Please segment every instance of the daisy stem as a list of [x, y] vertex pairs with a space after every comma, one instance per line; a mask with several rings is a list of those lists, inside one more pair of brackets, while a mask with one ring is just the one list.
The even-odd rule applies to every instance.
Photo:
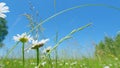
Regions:
[[26, 43], [23, 43], [22, 48], [22, 54], [23, 64], [23, 68], [24, 68], [25, 64], [24, 53], [24, 44]]
[[37, 67], [39, 64], [39, 48], [36, 49], [37, 55]]

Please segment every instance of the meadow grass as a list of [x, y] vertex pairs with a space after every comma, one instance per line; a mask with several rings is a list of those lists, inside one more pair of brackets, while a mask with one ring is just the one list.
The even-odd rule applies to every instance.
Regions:
[[[58, 61], [57, 64], [57, 68], [104, 68], [105, 66], [109, 66], [111, 68], [120, 68], [120, 61], [112, 58], [107, 57], [109, 58], [100, 59], [102, 60], [100, 62], [99, 59], [95, 58], [86, 58], [84, 57], [80, 59], [71, 59], [73, 58], [69, 59], [63, 59], [65, 58], [56, 60]], [[3, 61], [2, 59], [1, 65], [2, 65], [4, 66], [0, 68], [23, 68], [22, 63], [22, 59], [4, 59]], [[35, 68], [35, 67], [37, 63], [36, 64], [36, 59], [30, 58], [29, 59], [25, 59], [25, 64], [26, 62], [25, 68]], [[48, 58], [46, 61], [45, 59], [46, 64], [40, 66], [39, 68], [52, 68], [56, 68], [56, 63], [54, 62], [57, 62], [53, 59], [49, 62]], [[52, 67], [51, 66], [52, 63]]]

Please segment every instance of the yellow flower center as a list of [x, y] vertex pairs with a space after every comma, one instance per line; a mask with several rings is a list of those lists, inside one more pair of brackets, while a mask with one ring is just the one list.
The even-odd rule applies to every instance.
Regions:
[[22, 38], [19, 40], [23, 43], [28, 42], [28, 39], [23, 37], [24, 38]]

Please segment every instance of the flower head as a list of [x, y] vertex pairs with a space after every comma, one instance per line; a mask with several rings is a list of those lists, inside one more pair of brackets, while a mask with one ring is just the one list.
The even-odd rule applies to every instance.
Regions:
[[41, 47], [48, 41], [50, 40], [48, 39], [43, 39], [43, 41], [42, 39], [39, 43], [38, 40], [33, 40], [32, 43], [33, 47], [32, 45], [31, 49], [35, 49]]
[[0, 16], [1, 18], [5, 18], [7, 16], [3, 13], [5, 13], [9, 12], [9, 7], [5, 5], [7, 4], [3, 2], [1, 2], [0, 5]]
[[51, 46], [47, 47], [47, 48], [43, 50], [43, 53], [47, 53], [50, 52], [51, 48]]
[[13, 38], [15, 41], [19, 41], [23, 43], [25, 43], [32, 40], [32, 39], [29, 34], [28, 36], [26, 33], [24, 33], [20, 35], [18, 33], [17, 36], [13, 36]]

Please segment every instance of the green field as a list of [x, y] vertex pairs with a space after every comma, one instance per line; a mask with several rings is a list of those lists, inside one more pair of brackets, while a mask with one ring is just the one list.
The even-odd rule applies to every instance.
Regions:
[[[57, 60], [50, 60], [52, 61], [46, 60], [42, 61], [41, 64], [42, 65], [38, 68], [105, 68], [105, 66], [109, 66], [109, 68], [120, 68], [120, 63], [119, 59], [113, 58], [107, 57], [109, 58], [104, 58], [100, 59], [96, 58], [89, 58], [75, 59], [66, 59], [68, 60], [64, 59], [60, 59], [56, 61]], [[0, 60], [1, 68], [22, 68], [22, 60], [20, 59], [5, 59], [7, 60], [2, 60], [2, 63]], [[36, 60], [34, 59], [26, 59], [25, 62], [25, 68], [35, 68], [36, 66]], [[42, 63], [45, 63], [44, 66]]]

